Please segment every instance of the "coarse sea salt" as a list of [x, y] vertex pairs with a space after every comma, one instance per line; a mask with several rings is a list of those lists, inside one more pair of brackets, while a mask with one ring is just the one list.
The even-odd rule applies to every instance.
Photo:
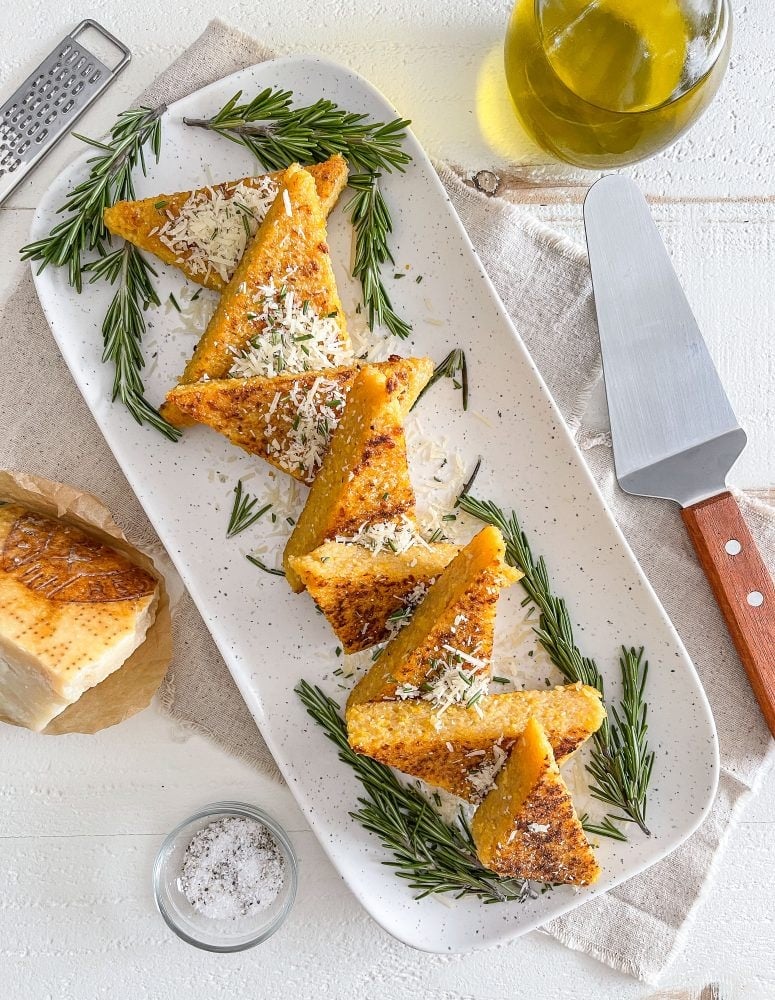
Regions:
[[286, 876], [286, 860], [270, 830], [256, 820], [235, 815], [211, 822], [194, 834], [185, 851], [177, 886], [196, 911], [206, 917], [218, 920], [235, 920], [265, 909], [275, 901], [283, 887]]

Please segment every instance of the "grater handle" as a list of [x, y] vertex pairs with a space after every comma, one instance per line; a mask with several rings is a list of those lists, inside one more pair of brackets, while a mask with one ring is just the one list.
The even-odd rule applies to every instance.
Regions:
[[108, 67], [113, 74], [117, 74], [131, 61], [131, 52], [129, 48], [103, 26], [98, 22], [91, 18], [84, 18], [69, 35], [76, 40], [87, 28], [91, 28], [112, 44], [121, 54], [121, 58], [117, 64], [111, 67]]

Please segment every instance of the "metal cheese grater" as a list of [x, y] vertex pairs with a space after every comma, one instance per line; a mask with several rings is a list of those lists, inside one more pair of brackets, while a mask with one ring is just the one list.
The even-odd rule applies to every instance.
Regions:
[[[129, 49], [93, 19], [85, 19], [61, 41], [0, 109], [0, 204], [38, 164], [128, 63], [131, 57]], [[111, 69], [76, 40], [88, 29], [92, 29], [120, 53], [118, 61]]]

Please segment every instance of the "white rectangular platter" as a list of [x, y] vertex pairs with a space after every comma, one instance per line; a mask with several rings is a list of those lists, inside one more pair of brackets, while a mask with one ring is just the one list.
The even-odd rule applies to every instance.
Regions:
[[[292, 692], [300, 677], [319, 684], [343, 702], [334, 637], [306, 595], [294, 596], [282, 579], [261, 573], [244, 556], [257, 550], [273, 565], [287, 529], [284, 514], [273, 525], [267, 516], [245, 533], [227, 542], [226, 525], [237, 478], [256, 496], [287, 499], [290, 512], [299, 510], [303, 492], [208, 429], [193, 428], [175, 445], [150, 428], [137, 426], [123, 407], [109, 403], [112, 373], [102, 362], [100, 326], [111, 292], [91, 285], [79, 296], [68, 286], [65, 274], [49, 268], [36, 278], [37, 289], [56, 340], [82, 394], [195, 601], [289, 785], [327, 853], [366, 909], [393, 935], [412, 946], [436, 952], [461, 952], [517, 936], [605, 891], [660, 860], [695, 830], [712, 802], [719, 762], [713, 721], [695, 670], [600, 496], [541, 379], [488, 280], [429, 160], [411, 135], [406, 145], [414, 160], [404, 175], [386, 175], [382, 186], [393, 213], [395, 270], [408, 276], [400, 282], [389, 269], [386, 280], [398, 308], [413, 324], [413, 338], [397, 346], [402, 353], [428, 354], [437, 362], [454, 346], [467, 349], [472, 406], [466, 414], [449, 379], [424, 396], [408, 439], [430, 464], [443, 448], [456, 454], [444, 469], [469, 470], [479, 454], [484, 460], [474, 493], [518, 512], [536, 551], [546, 557], [555, 589], [567, 599], [586, 654], [598, 658], [610, 699], [618, 693], [617, 652], [621, 644], [646, 645], [650, 668], [648, 687], [650, 742], [657, 755], [647, 811], [652, 837], [634, 833], [627, 845], [604, 840], [597, 851], [604, 873], [593, 890], [558, 889], [521, 904], [484, 905], [474, 899], [413, 899], [410, 889], [381, 863], [387, 858], [379, 843], [349, 817], [361, 788]], [[210, 117], [239, 89], [247, 97], [268, 86], [292, 90], [299, 105], [326, 98], [385, 122], [396, 112], [369, 84], [348, 70], [317, 58], [284, 58], [249, 68], [173, 104], [164, 116], [162, 157], [137, 184], [139, 198], [257, 172], [255, 162], [243, 148], [205, 131], [183, 127], [182, 116]], [[146, 392], [157, 405], [180, 373], [215, 297], [205, 290], [194, 304], [181, 273], [156, 263], [161, 307], [148, 313]], [[519, 585], [501, 599], [497, 640], [500, 658], [517, 662], [522, 682], [535, 687], [560, 676], [508, 646], [523, 615]], [[352, 234], [341, 204], [330, 218], [329, 237], [348, 321], [357, 331], [359, 290], [348, 275]], [[84, 176], [86, 154], [53, 183], [35, 215], [32, 239], [50, 230], [67, 190]], [[186, 323], [167, 301], [172, 292], [192, 321]], [[462, 484], [448, 479], [449, 496]], [[421, 446], [426, 436], [436, 439], [435, 447]]]

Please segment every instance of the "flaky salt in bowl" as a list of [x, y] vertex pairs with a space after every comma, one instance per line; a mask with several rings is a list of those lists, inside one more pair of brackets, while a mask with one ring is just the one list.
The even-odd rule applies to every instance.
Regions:
[[297, 884], [297, 861], [287, 834], [271, 817], [256, 807], [236, 802], [219, 802], [204, 808], [175, 828], [163, 842], [154, 864], [153, 884], [156, 903], [164, 920], [177, 935], [192, 945], [211, 951], [230, 952], [246, 949], [264, 941], [279, 928], [293, 905]]

